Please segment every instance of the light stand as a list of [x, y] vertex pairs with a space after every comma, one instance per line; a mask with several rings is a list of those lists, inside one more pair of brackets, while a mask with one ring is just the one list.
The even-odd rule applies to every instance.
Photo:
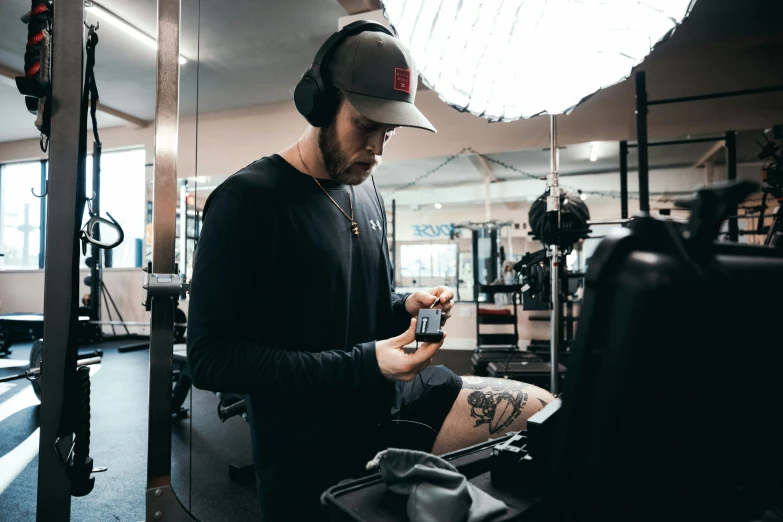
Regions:
[[557, 121], [553, 114], [550, 118], [550, 143], [551, 157], [550, 164], [551, 168], [547, 180], [548, 195], [547, 200], [547, 213], [553, 225], [552, 230], [556, 231], [550, 246], [551, 264], [550, 268], [552, 313], [550, 322], [551, 326], [550, 353], [551, 375], [550, 390], [553, 395], [557, 395], [558, 391], [559, 366], [558, 361], [561, 333], [560, 317], [561, 313], [560, 272], [559, 268], [560, 258], [559, 242], [560, 238], [560, 198], [558, 176]]

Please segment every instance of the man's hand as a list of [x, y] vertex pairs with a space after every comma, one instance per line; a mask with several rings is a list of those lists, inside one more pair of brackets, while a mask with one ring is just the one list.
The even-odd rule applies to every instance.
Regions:
[[399, 336], [389, 339], [376, 342], [376, 357], [382, 375], [388, 380], [411, 381], [422, 371], [431, 364], [434, 355], [442, 345], [446, 337], [446, 332], [440, 342], [434, 343], [422, 343], [417, 351], [411, 354], [406, 354], [403, 347], [415, 341], [415, 335], [416, 319], [412, 319], [409, 329]]
[[434, 308], [443, 309], [443, 324], [451, 315], [451, 311], [453, 307], [454, 292], [445, 286], [439, 286], [427, 291], [418, 291], [412, 294], [406, 299], [405, 304], [406, 309], [410, 315], [416, 316], [418, 309], [429, 308], [439, 296], [440, 302]]

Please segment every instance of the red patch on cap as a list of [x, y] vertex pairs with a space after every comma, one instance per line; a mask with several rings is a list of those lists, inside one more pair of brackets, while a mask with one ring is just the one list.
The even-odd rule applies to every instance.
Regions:
[[410, 94], [411, 90], [411, 69], [394, 68], [394, 90], [400, 91], [405, 93]]

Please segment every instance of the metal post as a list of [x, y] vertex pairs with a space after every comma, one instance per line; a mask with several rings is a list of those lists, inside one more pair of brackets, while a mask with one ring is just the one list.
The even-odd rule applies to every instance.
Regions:
[[396, 201], [394, 198], [392, 201], [392, 231], [391, 258], [393, 274], [392, 275], [392, 280], [396, 288], [396, 276], [397, 272], [396, 255]]
[[[52, 109], [49, 156], [50, 164], [50, 181], [47, 199], [48, 211], [46, 242], [44, 305], [44, 359], [46, 363], [46, 376], [42, 381], [36, 521], [41, 522], [65, 522], [70, 520], [71, 494], [69, 477], [54, 448], [60, 424], [66, 368], [66, 357], [71, 325], [70, 309], [77, 298], [73, 288], [73, 263], [78, 261], [76, 234], [76, 209], [80, 196], [77, 192], [79, 170], [81, 166], [80, 147], [81, 98], [83, 82], [84, 16], [84, 2], [58, 2], [53, 21], [52, 88]], [[71, 439], [70, 435], [60, 441], [61, 448], [70, 448]]]
[[[101, 321], [101, 302], [102, 272], [101, 249], [94, 245], [91, 245], [91, 256], [93, 264], [91, 268], [90, 309], [90, 319], [94, 321]], [[94, 198], [91, 203], [93, 211], [96, 215], [100, 215], [100, 168], [101, 146], [98, 142], [94, 142], [93, 147], [93, 158], [92, 189], [94, 194]], [[99, 225], [95, 224], [94, 238], [100, 239], [100, 234]]]
[[551, 171], [547, 178], [548, 193], [547, 202], [547, 212], [557, 228], [555, 239], [550, 247], [551, 261], [551, 297], [552, 305], [550, 350], [551, 374], [550, 390], [552, 394], [557, 394], [559, 374], [558, 369], [558, 359], [561, 335], [560, 312], [561, 308], [559, 266], [560, 260], [559, 237], [560, 215], [560, 199], [558, 174], [557, 123], [556, 116], [552, 115], [550, 119], [550, 131]]
[[[726, 133], [725, 141], [726, 153], [727, 176], [729, 183], [737, 180], [737, 158], [736, 131], [730, 131]], [[738, 242], [739, 231], [738, 227], [737, 206], [735, 205], [729, 212], [730, 216], [728, 222], [729, 240], [733, 242]]]
[[187, 272], [187, 204], [186, 200], [187, 194], [187, 187], [184, 182], [179, 188], [179, 271], [185, 275]]
[[460, 241], [458, 237], [456, 240], [456, 245], [455, 254], [456, 258], [455, 283], [455, 301], [461, 301], [460, 294]]
[[[46, 228], [46, 204], [45, 200], [40, 200], [40, 207], [39, 238], [39, 269], [44, 269], [45, 257], [45, 248], [46, 236], [45, 232]], [[47, 173], [47, 160], [40, 160], [41, 183], [40, 186], [40, 194], [45, 194], [47, 185], [46, 179]]]
[[513, 245], [512, 236], [513, 224], [509, 226], [508, 231], [509, 229], [508, 236], [508, 247], [507, 258], [511, 260], [513, 260]]
[[[179, 53], [181, 0], [158, 0], [156, 99], [154, 142], [155, 151], [153, 197], [153, 273], [173, 276], [175, 271], [175, 228], [177, 201], [177, 164], [179, 97]], [[173, 345], [173, 318], [176, 300], [169, 298], [147, 296], [151, 304], [148, 448], [147, 471], [146, 520], [163, 520], [168, 521], [193, 520], [179, 501], [171, 488], [171, 392]]]
[[621, 219], [628, 219], [628, 142], [625, 140], [620, 141], [620, 180], [621, 202]]
[[479, 231], [474, 229], [475, 230], [471, 230], [472, 240], [472, 256], [473, 278], [474, 283], [473, 288], [473, 298], [478, 306], [479, 298], [479, 288], [480, 284], [479, 279], [479, 257], [478, 253], [479, 245], [479, 236], [478, 238]]
[[499, 228], [492, 228], [488, 230], [489, 234], [489, 261], [487, 268], [486, 284], [489, 284], [493, 282], [498, 278], [500, 263], [499, 240], [498, 242]]
[[649, 213], [649, 177], [647, 120], [648, 106], [647, 101], [646, 76], [644, 71], [640, 71], [636, 73], [636, 113], [637, 129], [638, 163], [639, 190], [640, 202], [640, 211], [644, 213]]

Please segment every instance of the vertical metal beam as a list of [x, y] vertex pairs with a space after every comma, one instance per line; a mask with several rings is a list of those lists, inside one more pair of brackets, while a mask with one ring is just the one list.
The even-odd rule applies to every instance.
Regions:
[[[175, 233], [177, 202], [177, 166], [179, 99], [179, 53], [181, 0], [158, 0], [157, 53], [154, 180], [153, 185], [153, 252], [152, 273], [175, 277]], [[173, 324], [176, 299], [148, 295], [151, 306], [148, 444], [146, 508], [146, 521], [194, 521], [171, 489], [171, 387], [173, 356]]]
[[479, 299], [479, 288], [480, 284], [479, 279], [479, 231], [475, 229], [471, 230], [472, 246], [472, 257], [473, 279], [474, 283], [473, 288], [473, 299], [478, 305]]
[[[42, 382], [42, 401], [40, 413], [40, 432], [36, 521], [41, 522], [57, 522], [70, 520], [71, 494], [66, 470], [54, 449], [60, 423], [66, 367], [66, 355], [71, 325], [70, 310], [77, 298], [73, 290], [74, 256], [78, 263], [76, 232], [77, 187], [80, 164], [80, 139], [81, 97], [83, 82], [83, 28], [84, 4], [80, 1], [58, 2], [53, 21], [52, 88], [52, 109], [49, 156], [48, 218], [46, 238], [44, 305], [44, 349], [43, 358], [46, 362], [46, 377]], [[70, 436], [59, 443], [66, 449], [70, 446]]]
[[550, 118], [550, 148], [551, 154], [550, 167], [550, 173], [547, 180], [549, 195], [547, 199], [547, 211], [550, 216], [557, 231], [554, 242], [551, 246], [551, 261], [550, 265], [552, 310], [550, 324], [551, 328], [550, 349], [551, 377], [550, 388], [551, 394], [557, 394], [559, 386], [558, 358], [559, 354], [561, 335], [560, 254], [559, 244], [560, 234], [559, 230], [560, 224], [560, 198], [558, 174], [558, 153], [557, 118], [553, 114]]
[[[46, 200], [41, 198], [40, 203], [39, 240], [39, 269], [44, 269], [46, 233]], [[45, 194], [46, 192], [47, 160], [40, 160], [41, 183], [40, 184], [40, 194]]]
[[455, 301], [461, 301], [460, 292], [460, 239], [456, 238], [456, 250], [455, 254], [456, 258], [455, 283]]
[[[2, 184], [4, 166], [0, 163], [0, 248], [4, 243], [4, 235], [3, 231], [5, 230], [3, 215], [4, 217], [4, 208], [3, 203], [4, 199], [2, 196], [2, 192], [3, 182]], [[0, 250], [0, 257], [4, 257], [4, 253]]]
[[628, 142], [625, 140], [620, 141], [620, 179], [621, 201], [621, 219], [628, 219]]
[[648, 130], [647, 117], [648, 109], [646, 83], [646, 76], [644, 71], [640, 71], [636, 73], [636, 115], [637, 129], [638, 163], [639, 190], [640, 202], [640, 211], [644, 213], [649, 213], [649, 172], [648, 149]]
[[[101, 321], [101, 291], [103, 283], [102, 278], [102, 250], [95, 245], [91, 245], [91, 256], [93, 264], [91, 268], [90, 303], [90, 319], [94, 321]], [[100, 200], [101, 198], [100, 171], [101, 146], [98, 142], [94, 142], [93, 147], [93, 155], [92, 190], [95, 198], [91, 201], [93, 211], [96, 215], [100, 215]], [[100, 232], [99, 225], [95, 225], [94, 237], [100, 240]]]
[[[736, 131], [729, 131], [726, 134], [725, 144], [726, 152], [727, 178], [730, 183], [737, 180], [737, 168]], [[735, 205], [729, 212], [730, 217], [728, 221], [729, 241], [738, 242], [738, 227], [737, 206]]]
[[488, 230], [489, 234], [489, 263], [487, 267], [487, 271], [486, 284], [489, 284], [497, 279], [500, 265], [499, 246], [499, 228], [494, 227]]
[[186, 203], [187, 191], [186, 182], [185, 182], [179, 186], [179, 267], [179, 271], [185, 275], [187, 272], [187, 201]]
[[391, 258], [393, 274], [393, 283], [396, 288], [396, 277], [397, 273], [396, 254], [396, 201], [394, 198], [392, 201], [392, 233]]
[[[158, 0], [158, 38], [154, 143], [155, 153], [153, 191], [153, 273], [170, 274], [174, 273], [177, 165], [179, 99], [179, 68], [180, 0]], [[149, 406], [147, 484], [148, 489], [170, 485], [171, 463], [171, 384], [173, 348], [173, 307], [153, 299], [151, 311]], [[147, 520], [154, 520], [154, 515], [147, 512]]]

